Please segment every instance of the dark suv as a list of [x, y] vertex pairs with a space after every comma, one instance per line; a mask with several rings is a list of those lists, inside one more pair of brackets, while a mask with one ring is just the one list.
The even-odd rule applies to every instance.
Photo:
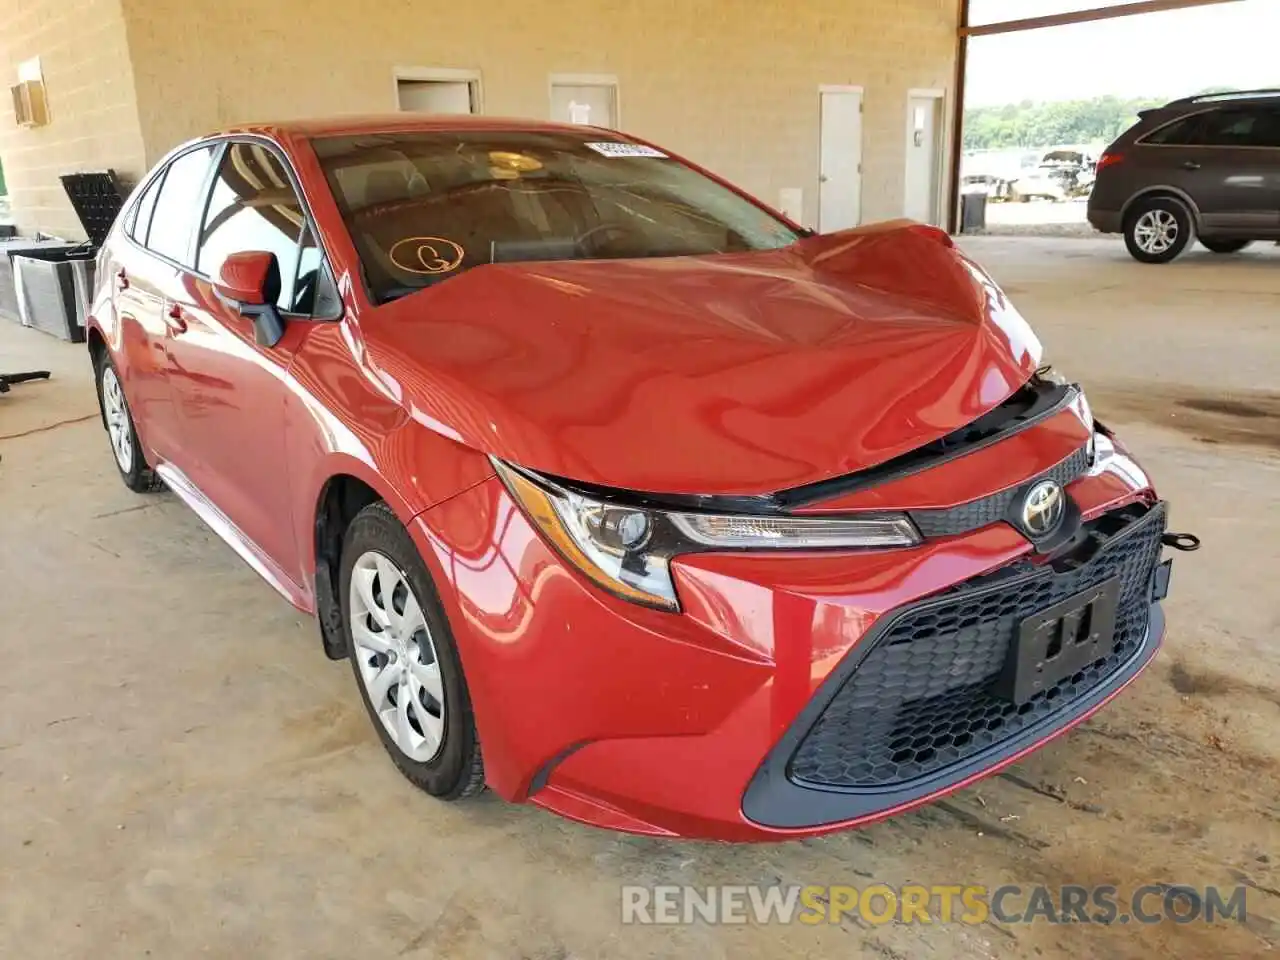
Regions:
[[1190, 97], [1140, 114], [1140, 122], [1120, 137], [1099, 159], [1096, 183], [1088, 205], [1088, 221], [1102, 233], [1123, 232], [1130, 254], [1143, 263], [1166, 263], [1177, 257], [1194, 237], [1214, 253], [1235, 253], [1255, 240], [1280, 240], [1280, 89]]

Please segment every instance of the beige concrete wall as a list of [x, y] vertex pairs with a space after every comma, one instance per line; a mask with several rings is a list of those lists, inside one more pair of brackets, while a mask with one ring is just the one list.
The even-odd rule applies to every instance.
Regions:
[[[0, 98], [0, 155], [11, 200], [14, 219], [25, 232], [43, 231], [76, 239], [84, 236], [58, 178], [61, 174], [113, 167], [125, 177], [137, 178], [145, 171], [146, 162], [120, 0], [6, 0], [0, 13], [0, 77], [4, 80]], [[17, 82], [17, 64], [39, 56], [46, 86], [51, 122], [43, 128], [17, 128], [7, 88]]]
[[478, 4], [441, 4], [424, 0], [272, 0], [123, 0], [147, 156], [152, 161], [182, 140], [234, 122], [353, 112], [385, 112], [395, 108], [393, 69], [400, 66], [481, 70], [485, 113], [546, 118], [549, 110], [550, 73], [614, 74], [619, 78], [622, 128], [687, 155], [775, 204], [784, 187], [802, 187], [807, 221], [817, 218], [818, 88], [825, 83], [865, 87], [863, 215], [866, 221], [902, 215], [908, 89], [953, 87], [957, 0], [559, 0], [553, 3], [499, 0]]

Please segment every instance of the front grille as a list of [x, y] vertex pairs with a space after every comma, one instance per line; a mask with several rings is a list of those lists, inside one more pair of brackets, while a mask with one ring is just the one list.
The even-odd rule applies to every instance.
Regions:
[[1049, 470], [1016, 487], [951, 508], [909, 511], [909, 516], [925, 538], [959, 535], [996, 523], [1007, 516], [1014, 501], [1026, 487], [1046, 479], [1054, 480], [1064, 487], [1085, 474], [1090, 466], [1088, 446], [1082, 446], [1074, 453]]
[[[1087, 562], [1062, 572], [1029, 563], [962, 585], [898, 614], [857, 666], [801, 742], [789, 765], [789, 776], [802, 785], [851, 789], [887, 787], [927, 776], [972, 757], [1061, 711], [1067, 719], [1076, 700], [1111, 677], [1142, 648], [1148, 625], [1150, 580], [1160, 552], [1166, 512], [1161, 504], [1117, 531], [1109, 528], [1122, 520], [1114, 514], [1095, 523], [1082, 551], [1096, 550]], [[1121, 591], [1116, 620], [1116, 643], [1113, 652], [1019, 706], [989, 693], [1023, 619], [1114, 577], [1120, 577]]]

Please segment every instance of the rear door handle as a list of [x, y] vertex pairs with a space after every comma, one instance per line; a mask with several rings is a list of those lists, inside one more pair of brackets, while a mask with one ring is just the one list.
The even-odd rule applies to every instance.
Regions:
[[1199, 162], [1188, 160], [1182, 164], [1184, 169], [1190, 171], [1197, 171], [1203, 167]]
[[188, 327], [182, 307], [178, 304], [174, 303], [169, 306], [166, 312], [166, 324], [174, 333], [181, 333], [186, 331]]
[[118, 291], [123, 291], [129, 288], [129, 279], [126, 270], [122, 268], [115, 274], [116, 287]]

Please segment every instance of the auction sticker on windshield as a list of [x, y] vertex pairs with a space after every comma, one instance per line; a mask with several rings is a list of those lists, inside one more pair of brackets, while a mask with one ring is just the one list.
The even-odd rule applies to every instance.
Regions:
[[667, 154], [655, 148], [646, 145], [620, 142], [589, 142], [584, 144], [589, 148], [606, 157], [634, 157], [667, 158]]

